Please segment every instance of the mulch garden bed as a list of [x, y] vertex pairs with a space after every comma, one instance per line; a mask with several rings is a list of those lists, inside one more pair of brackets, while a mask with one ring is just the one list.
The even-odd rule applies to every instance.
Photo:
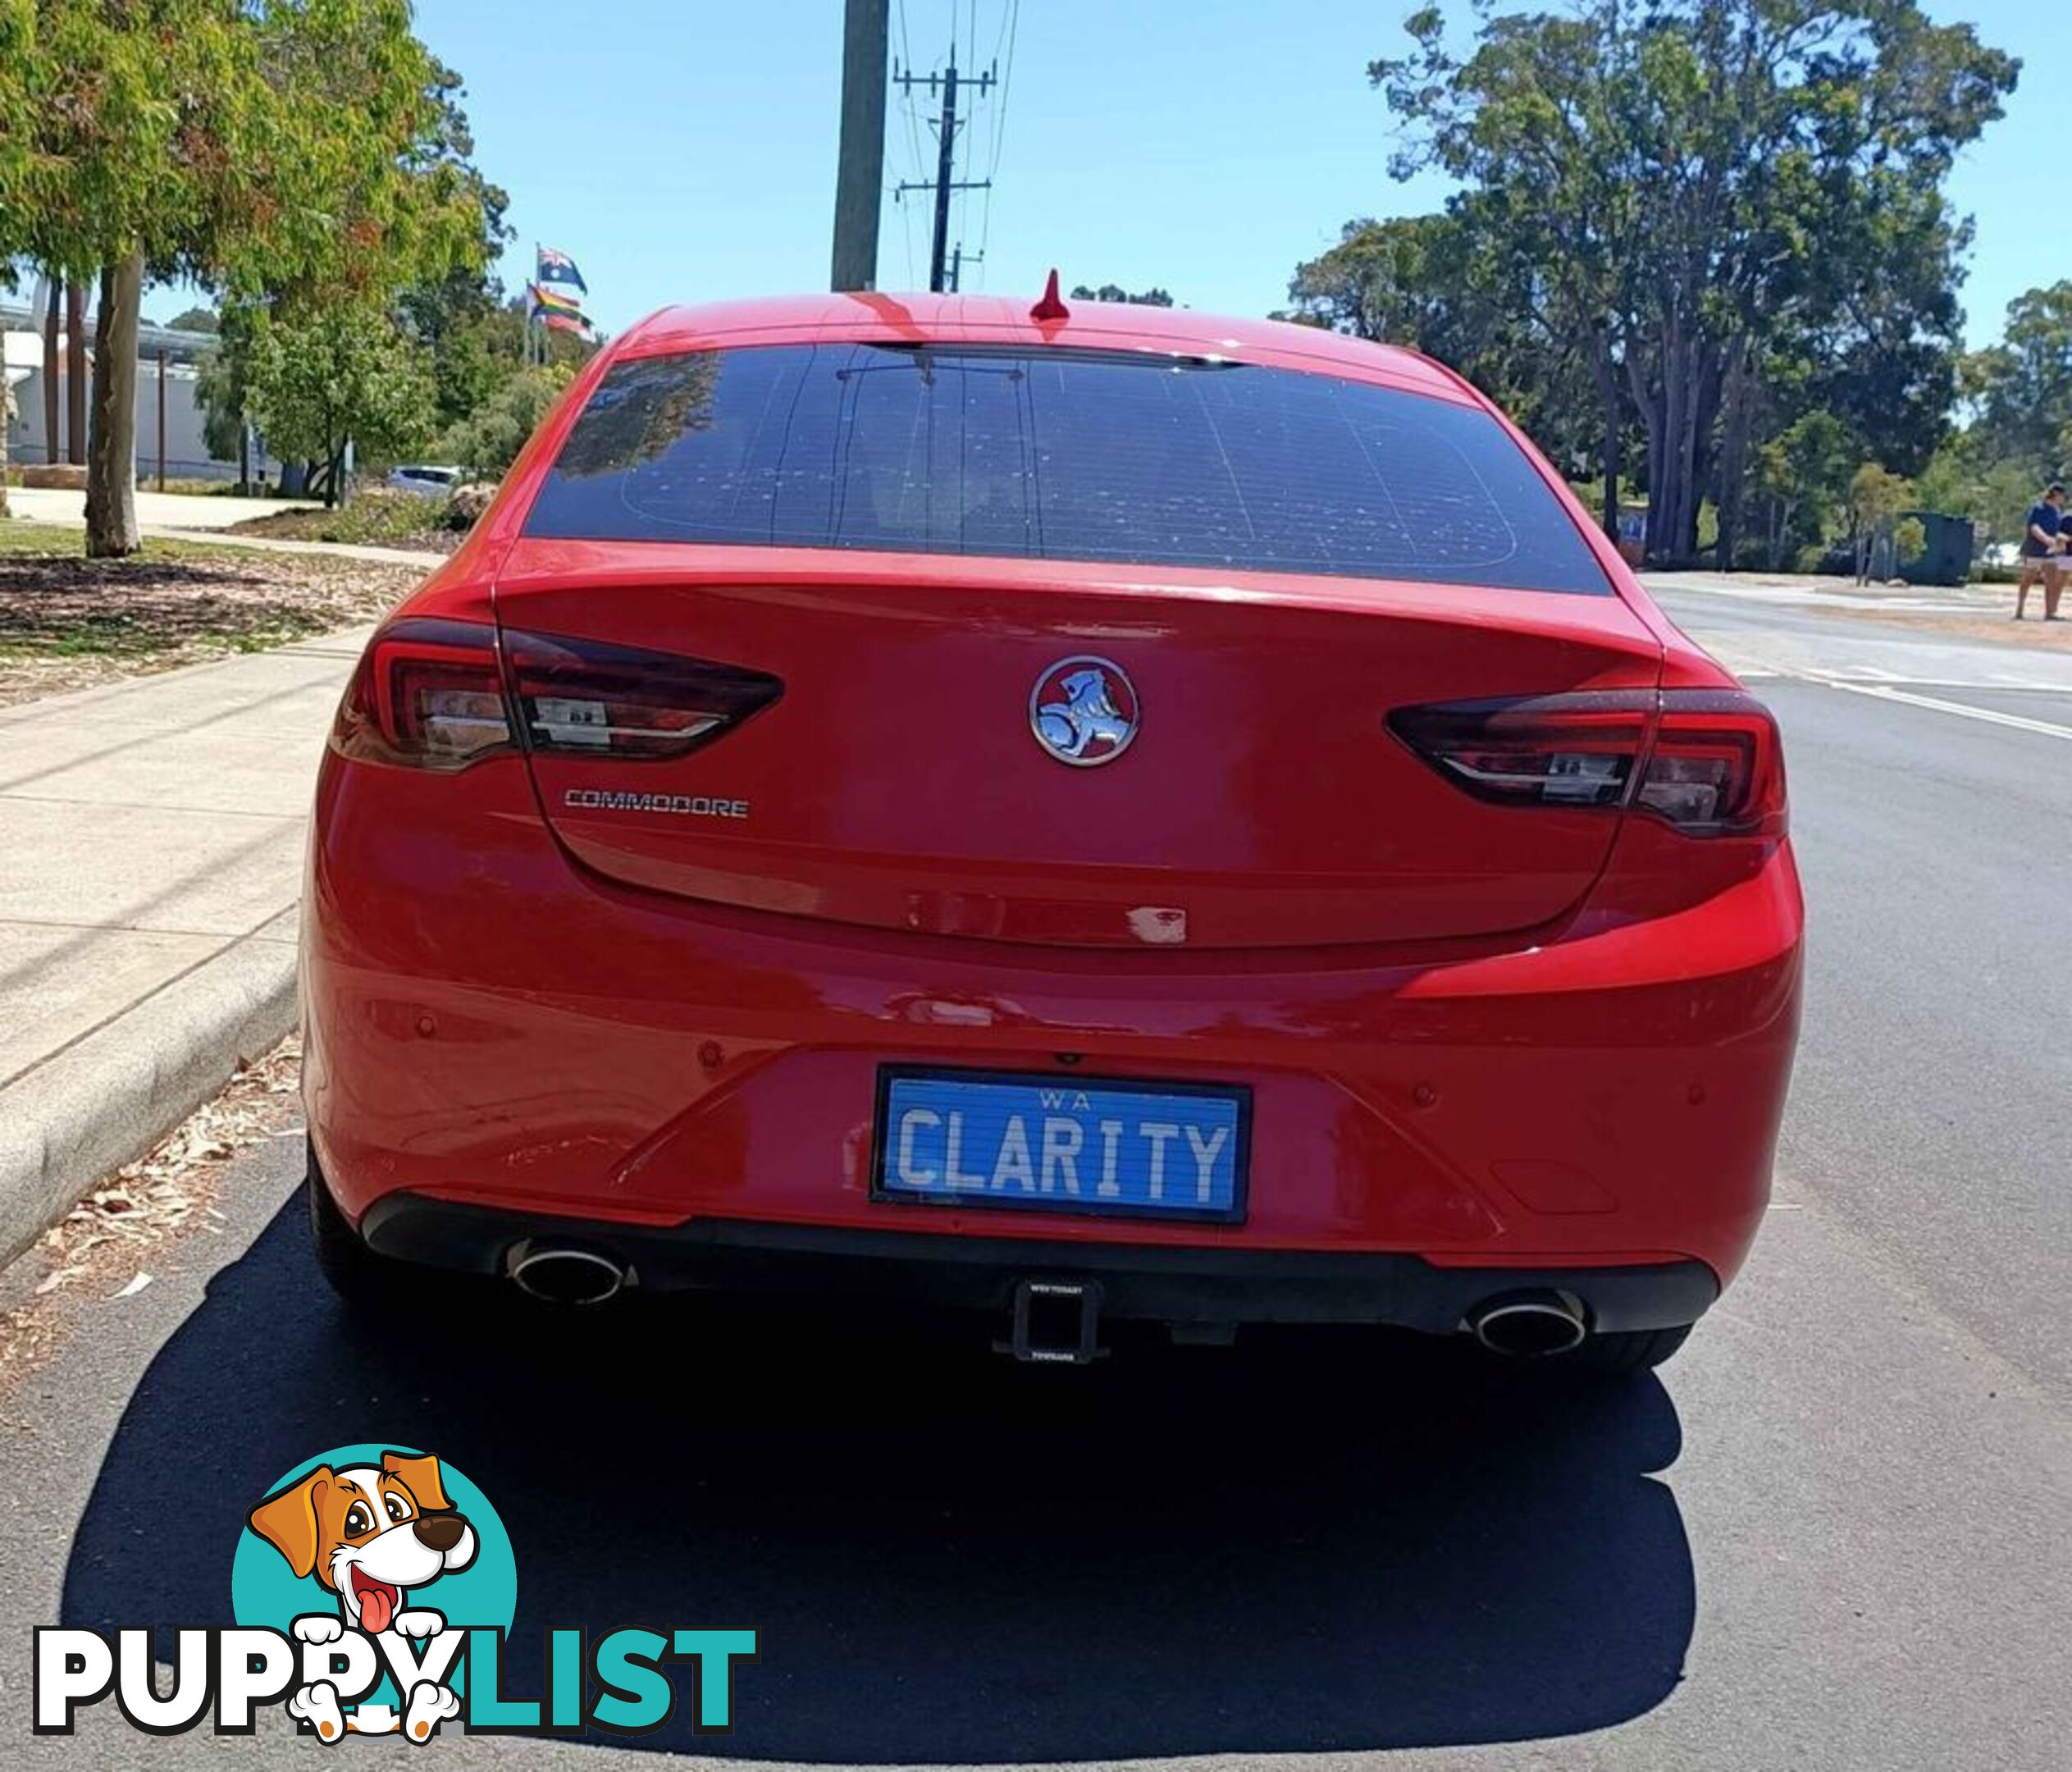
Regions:
[[422, 570], [405, 565], [153, 541], [139, 555], [124, 560], [91, 561], [80, 558], [78, 532], [0, 520], [0, 706], [15, 704], [236, 652], [257, 651], [381, 617], [422, 580]]

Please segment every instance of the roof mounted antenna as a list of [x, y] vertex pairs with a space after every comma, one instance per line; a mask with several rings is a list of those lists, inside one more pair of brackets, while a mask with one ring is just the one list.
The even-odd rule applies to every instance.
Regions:
[[1030, 318], [1039, 323], [1059, 322], [1069, 318], [1070, 311], [1059, 293], [1059, 272], [1054, 267], [1050, 271], [1043, 295], [1029, 310]]

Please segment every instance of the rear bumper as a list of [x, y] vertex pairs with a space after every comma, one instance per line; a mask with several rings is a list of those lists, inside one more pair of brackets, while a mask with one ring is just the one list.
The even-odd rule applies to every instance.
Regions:
[[664, 1228], [545, 1217], [399, 1194], [388, 1195], [364, 1215], [361, 1232], [377, 1253], [424, 1265], [488, 1276], [508, 1273], [513, 1251], [550, 1245], [582, 1247], [628, 1265], [640, 1288], [882, 1300], [992, 1313], [1006, 1313], [1022, 1281], [1075, 1281], [1098, 1285], [1104, 1318], [1169, 1323], [1384, 1324], [1444, 1335], [1457, 1330], [1472, 1308], [1500, 1293], [1552, 1288], [1576, 1296], [1594, 1333], [1654, 1330], [1693, 1323], [1718, 1295], [1714, 1272], [1700, 1261], [1594, 1267], [1494, 1268], [1438, 1267], [1411, 1254], [1098, 1245], [1037, 1240], [701, 1221]]
[[[1788, 847], [1697, 901], [1590, 916], [1525, 943], [1388, 952], [1092, 952], [834, 927], [799, 916], [733, 911], [614, 885], [573, 865], [545, 829], [520, 762], [495, 760], [458, 779], [331, 758], [325, 766], [303, 923], [306, 1103], [317, 1158], [342, 1212], [381, 1247], [385, 1213], [472, 1210], [689, 1248], [724, 1244], [732, 1273], [769, 1241], [837, 1231], [865, 1249], [912, 1248], [929, 1272], [1002, 1270], [959, 1252], [1012, 1245], [1004, 1264], [1157, 1256], [1139, 1275], [1259, 1275], [1312, 1259], [1328, 1293], [1340, 1259], [1370, 1264], [1378, 1320], [1400, 1321], [1401, 1274], [1444, 1273], [1437, 1314], [1496, 1276], [1703, 1264], [1714, 1286], [1732, 1279], [1762, 1222], [1799, 1019], [1801, 902]], [[878, 1076], [888, 1063], [1246, 1085], [1253, 1097], [1249, 1196], [1244, 1224], [1172, 1224], [874, 1199], [870, 1166]]]

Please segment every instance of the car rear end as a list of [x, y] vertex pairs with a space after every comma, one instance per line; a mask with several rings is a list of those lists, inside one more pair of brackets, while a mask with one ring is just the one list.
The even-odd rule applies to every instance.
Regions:
[[1418, 359], [1274, 328], [1089, 312], [1039, 324], [998, 304], [897, 304], [874, 297], [813, 309], [675, 314], [620, 341], [543, 429], [467, 546], [369, 646], [323, 766], [305, 925], [308, 1103], [320, 1205], [375, 1253], [589, 1296], [624, 1284], [879, 1293], [990, 1311], [1025, 1354], [1084, 1358], [1116, 1318], [1210, 1335], [1256, 1321], [1372, 1321], [1541, 1347], [1673, 1332], [1700, 1315], [1738, 1266], [1760, 1219], [1796, 1029], [1800, 916], [1774, 724], [1666, 623], [1527, 445], [1471, 392]]

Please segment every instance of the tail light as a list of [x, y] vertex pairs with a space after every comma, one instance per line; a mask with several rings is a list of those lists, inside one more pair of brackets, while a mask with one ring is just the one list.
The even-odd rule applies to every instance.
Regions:
[[331, 740], [333, 749], [352, 759], [453, 771], [514, 748], [632, 760], [675, 757], [701, 747], [779, 698], [783, 686], [774, 676], [696, 659], [584, 640], [495, 629], [486, 624], [430, 618], [404, 618], [381, 630], [367, 648], [339, 711]]
[[603, 642], [512, 631], [504, 635], [505, 667], [529, 750], [632, 760], [678, 757], [712, 742], [778, 699], [783, 691], [780, 679], [765, 674], [692, 658]]
[[1787, 798], [1781, 744], [1773, 718], [1755, 699], [1740, 690], [1672, 689], [1664, 691], [1584, 692], [1519, 699], [1447, 704], [1399, 710], [1389, 717], [1395, 735], [1446, 778], [1476, 797], [1504, 805], [1635, 809], [1659, 817], [1691, 836], [1782, 836], [1787, 828]]
[[1787, 796], [1782, 745], [1774, 718], [1763, 703], [1741, 690], [1669, 690], [1664, 692], [1653, 744], [1633, 803], [1691, 834], [1782, 837], [1787, 829]]
[[514, 739], [499, 666], [494, 629], [487, 625], [431, 618], [403, 618], [379, 631], [365, 651], [339, 710], [331, 738], [331, 748], [345, 757], [440, 770], [457, 770], [514, 746]]

